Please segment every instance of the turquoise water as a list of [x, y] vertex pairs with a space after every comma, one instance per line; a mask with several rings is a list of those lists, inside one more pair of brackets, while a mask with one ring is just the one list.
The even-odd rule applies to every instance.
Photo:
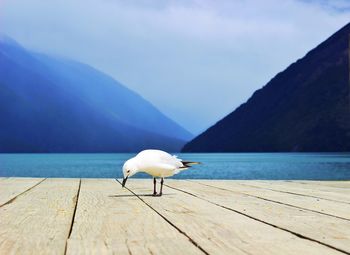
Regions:
[[[350, 180], [350, 154], [330, 153], [202, 153], [198, 154], [190, 153], [176, 154], [184, 160], [200, 161], [204, 164], [196, 166], [173, 177], [174, 178], [223, 179], [268, 179], [275, 180], [282, 179], [291, 180], [295, 179], [304, 180]], [[43, 177], [74, 177], [97, 178], [120, 178], [122, 174], [121, 169], [123, 162], [135, 154], [0, 154], [0, 176]], [[137, 174], [136, 177], [148, 177], [144, 174]]]

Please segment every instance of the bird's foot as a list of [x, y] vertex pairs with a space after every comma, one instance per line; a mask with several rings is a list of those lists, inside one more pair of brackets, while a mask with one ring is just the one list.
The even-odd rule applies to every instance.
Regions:
[[161, 191], [158, 195], [158, 196], [162, 196], [162, 192]]
[[151, 195], [153, 196], [157, 196], [158, 195], [157, 192], [155, 192]]

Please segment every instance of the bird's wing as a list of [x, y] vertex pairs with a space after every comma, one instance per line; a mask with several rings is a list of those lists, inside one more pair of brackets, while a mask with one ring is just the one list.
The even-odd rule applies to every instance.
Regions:
[[179, 160], [177, 157], [163, 151], [159, 150], [144, 150], [136, 156], [149, 164], [154, 165], [162, 164], [171, 166], [173, 169], [183, 167], [183, 165], [180, 158]]
[[162, 163], [171, 165], [175, 168], [179, 168], [183, 167], [183, 165], [180, 158], [179, 160], [177, 157], [178, 156], [173, 156], [169, 154], [167, 155], [165, 155], [161, 157], [161, 161]]

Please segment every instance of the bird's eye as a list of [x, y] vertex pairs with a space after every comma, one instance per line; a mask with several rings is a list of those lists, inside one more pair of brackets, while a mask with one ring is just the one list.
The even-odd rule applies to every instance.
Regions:
[[127, 170], [127, 173], [130, 173], [130, 170]]

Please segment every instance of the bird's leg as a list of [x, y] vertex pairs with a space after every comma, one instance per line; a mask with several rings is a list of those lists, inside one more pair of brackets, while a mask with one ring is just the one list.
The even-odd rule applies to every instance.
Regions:
[[164, 178], [161, 178], [161, 184], [159, 196], [162, 196], [162, 191], [164, 180]]
[[156, 178], [153, 178], [153, 182], [154, 186], [153, 196], [156, 196], [157, 195], [156, 188]]

